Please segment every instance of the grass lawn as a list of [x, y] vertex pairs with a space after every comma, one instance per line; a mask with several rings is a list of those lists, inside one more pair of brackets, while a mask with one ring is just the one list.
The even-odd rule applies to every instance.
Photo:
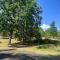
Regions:
[[[36, 54], [34, 53], [38, 54], [51, 55], [60, 55], [60, 47], [59, 46], [52, 48], [39, 48], [36, 46], [32, 46], [28, 47], [19, 47], [21, 48], [16, 47], [12, 47], [13, 50], [14, 48], [13, 52], [14, 51], [17, 53], [22, 52], [26, 53], [26, 52], [30, 54]], [[1, 52], [3, 50], [8, 50], [9, 49], [8, 45], [8, 41], [10, 40], [6, 39], [0, 39], [0, 48]], [[12, 43], [14, 43], [19, 42], [14, 39], [12, 39]], [[12, 50], [11, 49], [11, 51], [12, 51]]]

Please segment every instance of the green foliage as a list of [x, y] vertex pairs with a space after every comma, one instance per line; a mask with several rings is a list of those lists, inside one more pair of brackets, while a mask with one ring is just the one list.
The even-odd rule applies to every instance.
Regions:
[[[41, 24], [41, 18], [39, 15], [42, 12], [41, 8], [38, 7], [37, 4], [34, 2], [34, 3], [32, 3], [32, 7], [29, 8], [29, 9], [27, 8], [27, 13], [26, 14], [22, 16], [22, 18], [21, 18], [22, 20], [18, 21], [18, 25], [19, 27], [18, 27], [18, 31], [20, 34], [19, 36], [21, 36], [21, 38], [23, 38], [23, 40], [25, 39], [25, 40], [30, 40], [32, 37], [36, 37], [36, 38], [41, 35], [38, 35], [40, 33], [38, 32], [38, 25], [40, 25]], [[27, 5], [30, 6], [30, 4]], [[32, 2], [32, 1], [31, 1]], [[24, 5], [25, 6], [25, 5]], [[24, 14], [24, 13], [23, 14]], [[18, 36], [17, 37], [18, 37]]]
[[42, 16], [41, 18], [40, 13], [42, 13], [42, 9], [40, 6], [40, 9], [37, 5], [35, 0], [0, 0], [0, 8], [2, 11], [2, 13], [0, 13], [0, 31], [3, 32], [3, 31], [7, 32], [10, 38], [10, 42], [13, 34], [18, 38], [19, 38], [20, 41], [20, 37], [22, 41], [23, 39], [23, 41], [26, 40], [30, 40], [32, 36], [33, 37], [39, 38], [40, 36], [39, 30], [38, 27], [41, 23]]
[[57, 37], [58, 33], [57, 27], [55, 25], [55, 21], [53, 21], [50, 26], [50, 28], [45, 31], [45, 37], [50, 38], [52, 38], [53, 36], [53, 38]]
[[45, 31], [41, 28], [39, 28], [39, 32], [43, 38], [45, 35]]
[[60, 30], [58, 30], [57, 34], [57, 38], [60, 39]]
[[50, 27], [51, 33], [50, 31], [51, 34], [50, 35], [54, 37], [58, 36], [57, 35], [57, 27], [55, 26], [55, 22], [54, 20], [51, 24], [51, 29]]
[[51, 29], [50, 28], [46, 30], [45, 33], [45, 37], [47, 38], [51, 38], [51, 34], [50, 36], [51, 32]]

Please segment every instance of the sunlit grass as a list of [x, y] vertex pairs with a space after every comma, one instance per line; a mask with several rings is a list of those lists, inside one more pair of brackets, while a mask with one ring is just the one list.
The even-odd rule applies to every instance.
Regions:
[[[60, 55], [60, 46], [55, 47], [51, 48], [38, 48], [38, 46], [33, 46], [29, 47], [19, 47], [21, 48], [16, 47], [14, 48], [15, 50], [13, 51], [18, 52], [22, 52], [20, 51], [26, 52], [30, 54], [35, 54], [33, 53], [39, 54], [52, 55]], [[9, 39], [0, 39], [0, 50], [8, 49], [9, 48], [8, 45]], [[14, 43], [19, 42], [17, 40], [13, 39], [12, 38], [12, 43]], [[13, 47], [12, 46], [12, 48], [13, 48]]]
[[[0, 47], [7, 47], [9, 42], [9, 39], [0, 39]], [[11, 43], [16, 43], [18, 41], [14, 39], [13, 38]]]
[[[53, 56], [58, 55], [60, 55], [60, 51], [57, 50], [57, 47], [56, 49], [54, 48], [45, 48], [47, 49], [43, 48], [39, 49], [35, 46], [35, 47], [22, 48], [16, 48], [17, 51], [23, 51], [21, 50], [26, 51], [30, 53], [34, 53], [32, 54], [36, 53], [37, 54], [50, 55], [55, 55]], [[60, 47], [59, 48], [60, 50]]]

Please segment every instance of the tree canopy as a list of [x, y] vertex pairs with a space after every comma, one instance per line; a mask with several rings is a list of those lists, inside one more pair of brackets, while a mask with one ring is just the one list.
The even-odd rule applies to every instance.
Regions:
[[34, 36], [35, 37], [37, 38], [39, 33], [39, 38], [40, 36], [38, 27], [41, 23], [42, 16], [41, 18], [40, 13], [42, 13], [42, 8], [37, 6], [37, 4], [35, 0], [0, 0], [0, 11], [1, 9], [2, 13], [0, 13], [0, 31], [3, 32], [7, 32], [10, 40], [9, 44], [11, 44], [11, 39], [13, 35], [13, 33], [20, 39], [21, 37], [21, 40], [27, 40]]

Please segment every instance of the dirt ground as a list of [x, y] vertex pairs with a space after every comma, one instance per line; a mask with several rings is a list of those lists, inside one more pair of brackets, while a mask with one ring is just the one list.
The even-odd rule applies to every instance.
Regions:
[[[36, 49], [36, 46], [28, 47], [19, 47], [21, 48], [17, 47], [8, 47], [8, 43], [7, 40], [1, 40], [0, 45], [0, 60], [60, 60], [60, 52], [54, 51], [55, 50], [51, 50], [47, 49], [49, 50], [44, 50], [40, 49], [38, 49], [40, 50]], [[15, 43], [17, 41], [12, 41]]]
[[38, 52], [30, 50], [28, 51], [27, 49], [29, 48], [17, 48], [19, 49], [13, 48], [8, 48], [10, 47], [6, 48], [2, 49], [4, 50], [0, 50], [0, 60], [60, 60], [60, 55], [54, 54], [56, 55], [50, 54], [46, 53], [48, 52], [36, 51]]

